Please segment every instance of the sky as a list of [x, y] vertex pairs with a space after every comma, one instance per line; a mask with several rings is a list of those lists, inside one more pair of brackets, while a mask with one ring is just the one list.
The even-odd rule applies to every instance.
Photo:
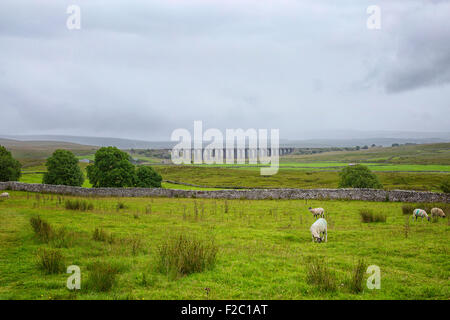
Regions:
[[[450, 1], [440, 0], [276, 0], [121, 0], [1, 0], [0, 5], [0, 135], [49, 134], [115, 137], [148, 140], [169, 140], [172, 131], [178, 128], [192, 129], [194, 120], [203, 120], [203, 128], [236, 129], [279, 129], [281, 138], [294, 139], [313, 138], [321, 132], [337, 130], [446, 131], [450, 129]], [[66, 25], [69, 15], [66, 8], [76, 4], [80, 9], [80, 29], [69, 30]], [[367, 22], [370, 16], [366, 9], [371, 5], [378, 5], [381, 11], [380, 29], [368, 29]]]

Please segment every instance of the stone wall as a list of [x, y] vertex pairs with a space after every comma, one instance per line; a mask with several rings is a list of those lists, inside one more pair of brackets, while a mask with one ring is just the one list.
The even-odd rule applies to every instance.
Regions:
[[141, 188], [88, 188], [65, 186], [37, 184], [31, 184], [16, 182], [0, 182], [0, 190], [11, 190], [33, 192], [50, 193], [83, 196], [126, 197], [168, 197], [197, 198], [238, 199], [247, 199], [251, 200], [268, 199], [331, 199], [354, 200], [377, 201], [416, 202], [450, 202], [450, 195], [442, 193], [395, 190], [390, 191], [371, 189], [263, 189], [241, 190], [220, 190], [208, 191], [186, 190], [178, 190], [157, 188], [153, 189]]

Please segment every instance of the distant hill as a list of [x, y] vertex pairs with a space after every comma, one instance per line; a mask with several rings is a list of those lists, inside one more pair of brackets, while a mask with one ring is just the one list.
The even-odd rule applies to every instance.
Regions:
[[[309, 148], [339, 147], [370, 146], [374, 144], [378, 146], [390, 146], [395, 143], [401, 144], [412, 143], [418, 144], [441, 143], [450, 142], [450, 132], [409, 132], [381, 131], [371, 132], [344, 130], [334, 131], [318, 130], [320, 131], [313, 133], [310, 132], [306, 133], [299, 132], [298, 139], [280, 139], [280, 146], [286, 147]], [[0, 135], [0, 138], [12, 139], [23, 141], [52, 141], [72, 143], [99, 147], [106, 146], [114, 146], [120, 149], [170, 149], [178, 142], [166, 141], [150, 141], [105, 137], [70, 136], [66, 135]], [[304, 139], [299, 138], [304, 137]]]
[[67, 142], [55, 141], [21, 141], [17, 140], [0, 138], [0, 144], [8, 149], [16, 159], [20, 160], [23, 164], [38, 163], [47, 158], [57, 149], [64, 149], [72, 151], [76, 155], [86, 155], [94, 153], [99, 148], [94, 146], [90, 146]]

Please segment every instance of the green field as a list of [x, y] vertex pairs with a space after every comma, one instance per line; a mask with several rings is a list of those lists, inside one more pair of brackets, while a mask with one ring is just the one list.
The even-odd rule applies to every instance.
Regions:
[[[54, 195], [40, 195], [12, 191], [10, 200], [0, 201], [0, 299], [245, 299], [450, 299], [449, 218], [431, 222], [406, 222], [408, 217], [402, 214], [401, 203], [380, 203], [356, 201], [342, 201], [266, 200], [260, 201], [234, 200], [146, 198], [122, 198], [125, 209], [117, 209], [118, 198], [87, 198], [94, 206], [94, 210], [85, 212], [66, 210], [63, 201], [70, 198]], [[155, 269], [159, 247], [169, 236], [183, 233], [203, 239], [212, 237], [218, 249], [217, 261], [212, 269], [178, 278], [169, 277]], [[65, 266], [78, 265], [81, 269], [82, 291], [71, 292], [65, 287], [68, 273], [47, 275], [37, 267], [37, 251], [43, 248], [54, 248], [62, 253]], [[381, 290], [364, 289], [363, 293], [351, 293], [346, 283], [359, 259], [364, 259], [367, 264], [380, 266], [381, 272]], [[332, 270], [338, 288], [334, 291], [324, 291], [306, 281], [306, 262], [309, 256], [318, 256]], [[117, 280], [111, 291], [103, 292], [92, 291], [83, 287], [90, 274], [92, 265], [97, 262], [106, 265], [114, 265], [119, 271]], [[72, 241], [61, 247], [53, 243], [44, 243], [36, 239], [28, 219], [39, 214], [55, 229], [65, 228]], [[323, 206], [327, 212], [328, 243], [311, 243], [309, 228], [314, 219], [307, 210], [308, 206]], [[387, 216], [387, 222], [361, 223], [359, 216], [359, 209], [369, 209]], [[95, 228], [101, 228], [114, 236], [114, 243], [94, 241], [92, 237]], [[133, 239], [138, 239], [141, 246], [132, 250]], [[211, 289], [207, 298], [205, 291], [206, 287]]]
[[[163, 177], [166, 180], [189, 183], [196, 185], [210, 187], [225, 187], [264, 188], [337, 188], [339, 180], [339, 171], [322, 171], [318, 170], [314, 171], [310, 170], [281, 169], [276, 175], [270, 176], [261, 176], [260, 171], [253, 168], [247, 169], [239, 169], [201, 166], [155, 166], [155, 168]], [[440, 185], [444, 179], [449, 179], [450, 173], [397, 172], [379, 172], [375, 171], [385, 189], [425, 190], [436, 191], [440, 191]]]
[[342, 151], [318, 153], [309, 155], [288, 155], [284, 157], [282, 161], [289, 162], [302, 162], [329, 161], [352, 162], [372, 162], [398, 164], [427, 164], [450, 165], [450, 143], [437, 143], [435, 144], [409, 145], [394, 147], [378, 147], [365, 150], [351, 151]]

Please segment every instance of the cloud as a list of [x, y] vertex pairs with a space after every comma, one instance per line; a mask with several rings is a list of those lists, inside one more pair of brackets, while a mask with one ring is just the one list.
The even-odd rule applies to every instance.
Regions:
[[[143, 139], [168, 139], [172, 130], [181, 127], [189, 128], [195, 120], [203, 120], [206, 127], [227, 128], [280, 128], [281, 137], [298, 138], [301, 131], [315, 132], [318, 126], [332, 130], [341, 128], [386, 130], [409, 129], [411, 125], [425, 130], [448, 127], [449, 73], [448, 4], [444, 2], [382, 0], [383, 28], [375, 33], [366, 29], [367, 7], [372, 1], [346, 0], [337, 5], [334, 0], [315, 1], [273, 0], [211, 1], [157, 1], [129, 0], [125, 6], [122, 1], [112, 0], [81, 1], [81, 30], [69, 31], [66, 27], [66, 9], [73, 1], [2, 0], [0, 6], [0, 82], [1, 134], [52, 134], [96, 135]], [[425, 108], [430, 117], [424, 125], [415, 115], [423, 114]]]

